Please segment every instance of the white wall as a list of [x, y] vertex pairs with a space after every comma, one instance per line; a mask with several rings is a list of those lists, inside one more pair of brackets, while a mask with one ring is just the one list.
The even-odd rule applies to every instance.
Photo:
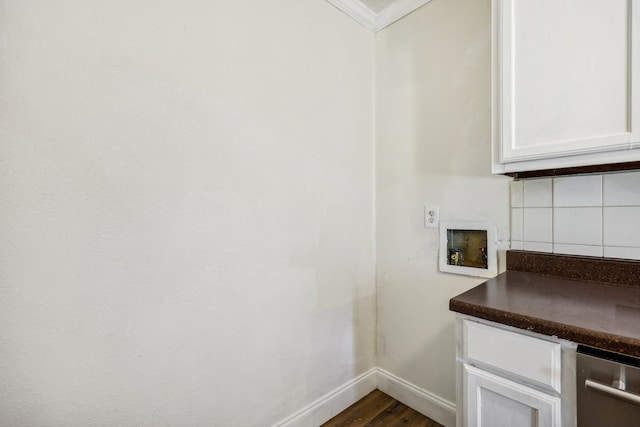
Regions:
[[[438, 273], [438, 230], [423, 228], [423, 205], [439, 204], [441, 220], [468, 220], [491, 221], [497, 225], [501, 248], [507, 246], [509, 227], [509, 178], [491, 176], [490, 129], [490, 0], [435, 0], [376, 35], [377, 228], [378, 366], [450, 402], [455, 402], [455, 357], [454, 314], [447, 310], [450, 298], [480, 283], [483, 279]], [[505, 268], [502, 255], [499, 268]]]
[[375, 287], [374, 276], [373, 35], [323, 1], [168, 1], [0, 0], [0, 370], [0, 426], [51, 426], [270, 425], [374, 366]]

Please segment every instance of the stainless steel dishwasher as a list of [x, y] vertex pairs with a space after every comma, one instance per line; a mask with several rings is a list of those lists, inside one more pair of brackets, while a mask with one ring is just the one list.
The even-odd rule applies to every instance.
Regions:
[[640, 360], [635, 358], [588, 347], [579, 346], [577, 356], [577, 427], [640, 427]]

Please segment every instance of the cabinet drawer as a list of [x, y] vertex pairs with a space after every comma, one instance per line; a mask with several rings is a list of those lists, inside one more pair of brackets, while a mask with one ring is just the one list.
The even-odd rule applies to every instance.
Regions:
[[560, 344], [466, 320], [463, 320], [463, 357], [471, 361], [476, 361], [519, 376], [561, 392], [561, 348]]

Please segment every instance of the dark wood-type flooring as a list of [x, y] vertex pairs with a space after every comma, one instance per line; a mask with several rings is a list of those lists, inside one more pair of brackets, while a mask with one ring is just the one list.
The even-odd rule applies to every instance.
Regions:
[[322, 427], [395, 427], [400, 426], [423, 427], [444, 427], [382, 392], [378, 390], [375, 390], [321, 426]]

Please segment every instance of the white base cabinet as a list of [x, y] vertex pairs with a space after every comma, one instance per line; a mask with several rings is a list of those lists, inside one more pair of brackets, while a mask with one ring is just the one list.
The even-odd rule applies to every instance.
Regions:
[[458, 314], [457, 323], [457, 360], [458, 384], [457, 427], [576, 427], [576, 407], [575, 358], [577, 345], [573, 343]]
[[469, 365], [463, 365], [463, 379], [466, 394], [465, 400], [472, 403], [467, 405], [466, 418], [468, 427], [558, 427], [562, 424], [560, 420], [561, 410], [561, 401], [559, 397], [552, 396]]

